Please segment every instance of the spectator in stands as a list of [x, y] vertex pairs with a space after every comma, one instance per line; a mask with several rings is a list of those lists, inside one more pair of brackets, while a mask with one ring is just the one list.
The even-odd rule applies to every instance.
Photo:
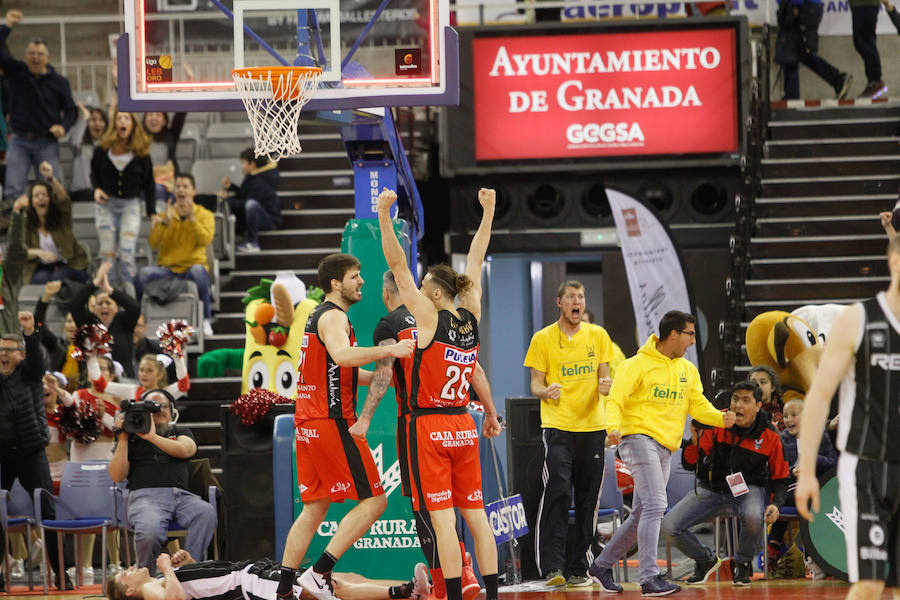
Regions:
[[34, 313], [36, 322], [40, 331], [42, 344], [47, 353], [49, 371], [58, 372], [66, 378], [68, 391], [73, 391], [88, 384], [84, 363], [73, 358], [72, 353], [75, 349], [73, 342], [78, 327], [70, 311], [66, 313], [63, 329], [63, 337], [59, 337], [45, 325], [45, 318], [49, 304], [61, 289], [62, 281], [50, 281], [45, 284], [44, 290], [36, 305]]
[[[794, 507], [794, 489], [796, 485], [796, 477], [798, 457], [798, 439], [801, 419], [804, 403], [799, 399], [793, 399], [784, 405], [784, 419], [785, 430], [780, 433], [784, 456], [789, 468], [785, 505]], [[788, 523], [784, 521], [777, 521], [772, 524], [769, 536], [768, 548], [769, 564], [773, 570], [784, 551], [783, 542]], [[816, 462], [816, 473], [817, 477], [836, 467], [838, 454], [827, 433], [823, 433]]]
[[18, 306], [18, 296], [22, 283], [22, 274], [27, 258], [27, 250], [24, 243], [24, 232], [25, 210], [29, 203], [29, 197], [22, 195], [15, 202], [11, 213], [5, 253], [0, 253], [0, 309], [0, 335], [17, 333], [21, 330], [17, 320]]
[[879, 3], [875, 0], [849, 0], [851, 16], [853, 44], [864, 63], [867, 80], [867, 85], [859, 97], [876, 99], [888, 93], [888, 87], [882, 79], [882, 67], [876, 41], [876, 31], [878, 16], [880, 9]]
[[6, 157], [6, 171], [4, 191], [6, 197], [16, 198], [24, 193], [31, 166], [37, 171], [40, 163], [47, 161], [53, 165], [55, 174], [60, 178], [62, 171], [59, 158], [59, 140], [76, 121], [77, 112], [68, 80], [49, 65], [50, 53], [46, 43], [40, 39], [33, 39], [26, 48], [24, 61], [17, 60], [11, 55], [6, 43], [11, 31], [22, 19], [22, 11], [14, 9], [7, 12], [5, 25], [0, 25], [0, 65], [9, 84], [9, 114], [10, 136]]
[[[133, 351], [133, 330], [140, 314], [140, 306], [134, 298], [126, 293], [111, 286], [108, 276], [111, 267], [110, 263], [102, 263], [98, 269], [93, 282], [84, 286], [74, 294], [70, 303], [70, 310], [77, 326], [80, 327], [88, 323], [102, 323], [108, 330], [113, 340], [112, 349], [112, 358], [123, 366], [124, 374], [130, 378], [135, 378], [135, 373], [131, 359]], [[96, 294], [94, 307], [88, 310], [89, 298]]]
[[109, 124], [109, 119], [105, 111], [96, 107], [85, 107], [80, 101], [77, 105], [80, 111], [80, 117], [70, 131], [68, 142], [73, 154], [73, 168], [72, 183], [70, 187], [70, 197], [75, 202], [86, 202], [93, 201], [93, 188], [91, 182], [91, 163], [94, 152]]
[[[159, 389], [146, 394], [145, 398], [159, 402], [162, 410], [152, 415], [150, 432], [133, 435], [118, 429], [116, 448], [108, 469], [112, 478], [116, 483], [127, 478], [129, 491], [128, 518], [134, 527], [137, 564], [155, 571], [156, 558], [166, 541], [168, 525], [173, 520], [186, 527], [188, 532], [184, 547], [191, 555], [203, 557], [217, 527], [216, 513], [211, 505], [199, 497], [187, 491], [189, 470], [189, 459], [195, 455], [197, 447], [190, 429], [173, 424], [174, 402], [170, 394]], [[119, 428], [124, 420], [120, 412], [116, 423]]]
[[[14, 480], [18, 478], [24, 489], [31, 495], [37, 487], [52, 492], [53, 488], [45, 447], [49, 441], [49, 433], [44, 406], [42, 378], [45, 372], [45, 366], [32, 312], [16, 312], [12, 315], [19, 327], [18, 331], [4, 331], [0, 339], [0, 476], [3, 489], [11, 489]], [[47, 549], [50, 561], [57, 575], [56, 582], [60, 590], [72, 589], [71, 583], [59, 569], [57, 536], [51, 535], [46, 538]], [[54, 518], [55, 508], [45, 496], [42, 501], [42, 510], [46, 518]], [[0, 575], [0, 589], [4, 589], [4, 583]], [[11, 312], [8, 306], [1, 312]]]
[[141, 268], [139, 279], [141, 291], [150, 281], [173, 278], [194, 281], [204, 308], [203, 330], [205, 335], [212, 335], [210, 293], [207, 257], [207, 247], [212, 241], [215, 229], [213, 213], [194, 202], [196, 191], [193, 175], [187, 174], [177, 174], [175, 181], [174, 201], [170, 200], [164, 214], [155, 214], [152, 218], [152, 227], [149, 238], [150, 247], [159, 250], [157, 265]]
[[163, 206], [173, 191], [175, 174], [179, 171], [177, 160], [177, 146], [186, 118], [186, 112], [174, 113], [174, 117], [170, 125], [167, 113], [163, 112], [145, 112], [141, 123], [152, 138], [150, 154], [154, 167], [154, 177], [156, 184], [156, 191], [157, 211], [161, 211], [160, 202]]
[[280, 200], [277, 194], [277, 188], [280, 178], [277, 163], [268, 161], [266, 157], [256, 158], [253, 148], [248, 148], [241, 152], [240, 157], [244, 179], [239, 187], [232, 183], [227, 175], [223, 178], [220, 196], [226, 198], [232, 213], [237, 217], [236, 228], [238, 233], [244, 232], [244, 242], [236, 248], [240, 252], [256, 252], [260, 250], [258, 236], [259, 231], [273, 230], [280, 226], [282, 221]]
[[39, 169], [47, 183], [39, 182], [32, 185], [29, 208], [27, 212], [25, 241], [28, 249], [28, 260], [23, 271], [23, 280], [35, 284], [69, 279], [84, 283], [90, 279], [86, 270], [88, 266], [88, 257], [86, 252], [76, 239], [72, 227], [71, 201], [65, 189], [56, 176], [49, 162], [43, 161]]
[[147, 325], [145, 317], [142, 313], [139, 317], [134, 329], [133, 336], [134, 351], [133, 360], [136, 373], [141, 359], [144, 355], [162, 355], [162, 350], [160, 344], [156, 339], [146, 337], [147, 329]]
[[[701, 542], [689, 528], [719, 516], [737, 515], [740, 521], [740, 531], [734, 555], [733, 585], [749, 585], [753, 570], [751, 560], [756, 556], [766, 524], [775, 522], [784, 503], [789, 473], [779, 435], [771, 425], [769, 416], [762, 408], [762, 392], [758, 385], [750, 380], [733, 385], [730, 408], [735, 415], [735, 422], [730, 428], [714, 427], [698, 431], [692, 422], [692, 438], [683, 443], [682, 461], [684, 468], [696, 473], [696, 492], [686, 494], [664, 517], [660, 534], [695, 562], [695, 570], [687, 584], [703, 584], [717, 569], [721, 562], [716, 553]], [[774, 498], [769, 503], [769, 488], [774, 490]]]
[[91, 163], [91, 181], [94, 188], [94, 199], [97, 203], [95, 220], [100, 244], [100, 255], [105, 262], [117, 265], [112, 278], [117, 283], [135, 283], [136, 270], [135, 251], [141, 223], [141, 196], [144, 201], [147, 215], [155, 214], [155, 187], [152, 164], [149, 154], [150, 138], [132, 113], [116, 112], [112, 116], [112, 121], [95, 149]]
[[846, 72], [842, 73], [818, 54], [818, 29], [823, 17], [824, 9], [822, 0], [779, 0], [779, 7], [777, 17], [779, 27], [776, 42], [775, 62], [781, 65], [784, 77], [784, 99], [800, 99], [799, 65], [803, 64], [832, 87], [836, 98], [841, 99], [845, 98], [852, 84], [852, 75]]
[[777, 374], [774, 369], [766, 365], [756, 365], [749, 370], [748, 377], [749, 380], [755, 382], [760, 388], [762, 392], [762, 408], [770, 415], [772, 423], [781, 431], [784, 429], [783, 416], [782, 416], [784, 404], [781, 385]]

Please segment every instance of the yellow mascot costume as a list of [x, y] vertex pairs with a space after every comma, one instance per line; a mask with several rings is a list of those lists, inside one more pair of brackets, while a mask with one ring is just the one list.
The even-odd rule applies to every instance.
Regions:
[[784, 390], [783, 399], [785, 403], [794, 398], [802, 398], [811, 383], [823, 351], [823, 347], [816, 334], [805, 321], [794, 315], [783, 311], [770, 311], [759, 315], [752, 320], [746, 331], [746, 349], [751, 365], [766, 365], [774, 369]]
[[244, 299], [246, 340], [244, 349], [241, 393], [245, 394], [253, 389], [264, 389], [292, 401], [296, 396], [297, 375], [300, 362], [301, 345], [308, 316], [318, 302], [308, 297], [293, 298], [289, 286], [277, 281], [263, 280], [260, 285], [250, 289]]

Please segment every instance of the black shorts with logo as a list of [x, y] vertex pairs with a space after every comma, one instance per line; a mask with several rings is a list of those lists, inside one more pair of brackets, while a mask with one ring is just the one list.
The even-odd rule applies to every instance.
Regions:
[[888, 587], [897, 587], [900, 568], [900, 464], [865, 459], [845, 451], [840, 457], [838, 465], [839, 491], [847, 549], [847, 566], [850, 582], [866, 580], [885, 581]]

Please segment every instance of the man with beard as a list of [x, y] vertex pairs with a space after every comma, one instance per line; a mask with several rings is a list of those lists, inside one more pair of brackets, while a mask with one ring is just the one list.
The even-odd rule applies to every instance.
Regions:
[[346, 514], [317, 562], [300, 576], [299, 583], [318, 600], [336, 600], [330, 575], [338, 559], [366, 532], [387, 507], [378, 471], [370, 450], [364, 439], [353, 438], [348, 429], [357, 421], [355, 408], [358, 384], [369, 385], [372, 373], [358, 367], [387, 357], [404, 358], [412, 354], [415, 344], [409, 339], [385, 346], [359, 347], [345, 310], [361, 299], [362, 280], [359, 260], [349, 254], [333, 254], [323, 258], [318, 267], [318, 283], [326, 293], [324, 302], [310, 313], [303, 340], [295, 416], [297, 435], [297, 474], [303, 510], [291, 528], [286, 541], [277, 593], [277, 598], [292, 598], [296, 572], [316, 531], [332, 502], [342, 502], [348, 498], [359, 503]]
[[[582, 282], [570, 280], [559, 286], [557, 302], [561, 312], [558, 321], [537, 332], [532, 339], [523, 364], [531, 369], [531, 393], [541, 399], [541, 423], [545, 454], [543, 473], [544, 488], [538, 511], [535, 533], [535, 557], [538, 568], [551, 588], [568, 584], [574, 586], [591, 585], [586, 573], [593, 558], [590, 547], [596, 528], [596, 510], [604, 467], [605, 416], [602, 397], [610, 390], [609, 363], [615, 354], [610, 337], [602, 327], [581, 321], [586, 311], [585, 291]], [[568, 514], [574, 490], [575, 540], [567, 544]]]
[[606, 403], [606, 419], [607, 439], [611, 445], [619, 445], [618, 453], [632, 474], [634, 482], [634, 500], [631, 515], [616, 532], [589, 569], [590, 575], [599, 582], [602, 590], [609, 593], [621, 593], [624, 589], [613, 580], [612, 567], [637, 541], [642, 596], [663, 596], [679, 591], [680, 587], [664, 580], [657, 566], [657, 557], [660, 526], [667, 503], [666, 491], [672, 452], [679, 448], [687, 414], [707, 425], [729, 429], [735, 422], [735, 412], [720, 413], [704, 396], [701, 378], [695, 365], [684, 357], [686, 350], [696, 342], [695, 316], [675, 310], [666, 313], [659, 323], [659, 336], [652, 335], [637, 354], [620, 364]]

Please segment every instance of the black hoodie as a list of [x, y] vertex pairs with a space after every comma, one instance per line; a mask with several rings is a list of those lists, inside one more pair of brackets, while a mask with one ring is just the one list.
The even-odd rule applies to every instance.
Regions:
[[774, 497], [771, 503], [779, 508], [784, 504], [789, 473], [789, 468], [784, 456], [779, 434], [771, 424], [771, 416], [765, 411], [760, 409], [753, 424], [746, 430], [733, 425], [730, 429], [716, 428], [706, 429], [701, 433], [697, 446], [692, 444], [685, 447], [682, 456], [683, 466], [688, 470], [695, 470], [698, 483], [701, 487], [717, 493], [731, 493], [725, 476], [740, 472], [747, 484], [766, 488], [771, 484]]

